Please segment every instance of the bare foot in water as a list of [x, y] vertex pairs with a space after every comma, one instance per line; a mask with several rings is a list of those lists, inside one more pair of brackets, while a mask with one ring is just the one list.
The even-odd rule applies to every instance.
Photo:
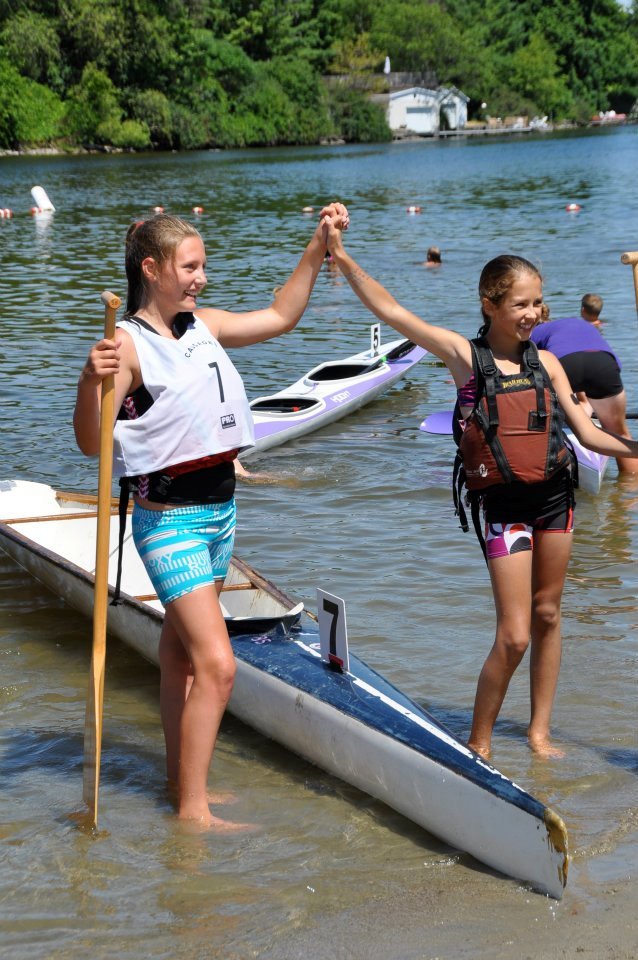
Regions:
[[565, 751], [553, 745], [550, 739], [546, 737], [539, 737], [539, 738], [528, 736], [528, 742], [531, 749], [537, 756], [543, 759], [559, 759], [565, 757]]
[[484, 760], [489, 760], [491, 752], [491, 746], [478, 743], [474, 743], [470, 741], [468, 743], [468, 747], [473, 750], [481, 756]]
[[235, 803], [238, 800], [237, 795], [229, 791], [215, 791], [207, 794], [207, 803], [215, 805], [223, 805]]
[[184, 826], [201, 830], [205, 830], [217, 833], [251, 833], [259, 830], [259, 825], [255, 824], [235, 822], [221, 819], [215, 816], [209, 811], [208, 815], [200, 816], [193, 816], [183, 813], [178, 813], [178, 818]]
[[[207, 803], [215, 805], [223, 805], [235, 803], [238, 800], [237, 795], [229, 791], [220, 790], [207, 793]], [[177, 784], [173, 781], [167, 779], [167, 790], [170, 801], [175, 808], [178, 809], [178, 789]]]

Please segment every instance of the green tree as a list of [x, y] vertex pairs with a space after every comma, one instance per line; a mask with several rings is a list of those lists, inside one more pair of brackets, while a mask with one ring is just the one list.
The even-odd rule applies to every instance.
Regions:
[[308, 61], [284, 58], [275, 58], [267, 66], [268, 74], [275, 79], [288, 99], [293, 109], [292, 143], [315, 143], [331, 131], [330, 120], [328, 111], [326, 90], [319, 77]]
[[383, 142], [391, 139], [391, 132], [386, 121], [384, 111], [377, 105], [364, 98], [359, 92], [344, 85], [338, 85], [330, 90], [330, 107], [335, 133], [348, 142]]
[[40, 84], [20, 75], [16, 69], [4, 59], [0, 57], [0, 148], [12, 148], [48, 143], [61, 136], [64, 106], [57, 95]]
[[215, 38], [211, 31], [206, 29], [199, 29], [192, 32], [179, 46], [180, 74], [173, 91], [174, 96], [189, 102], [192, 90], [213, 79], [230, 99], [239, 97], [244, 89], [255, 80], [257, 66], [239, 46], [228, 41]]
[[395, 3], [380, 4], [376, 9], [370, 34], [372, 46], [390, 56], [393, 69], [401, 71], [419, 71], [430, 69], [437, 73], [447, 74], [456, 61], [456, 52], [462, 41], [462, 34], [453, 17], [437, 3], [421, 3], [416, 0], [396, 0]]
[[[4, 143], [41, 132], [44, 143], [59, 129], [60, 99], [67, 102], [65, 134], [74, 142], [91, 141], [138, 147], [148, 144], [192, 148], [196, 146], [313, 142], [330, 133], [342, 133], [350, 140], [386, 137], [382, 115], [354, 90], [326, 85], [321, 76], [330, 73], [349, 74], [352, 84], [372, 90], [384, 83], [381, 65], [388, 54], [394, 71], [428, 72], [444, 85], [454, 84], [471, 97], [470, 112], [485, 99], [493, 112], [540, 112], [583, 120], [596, 109], [629, 110], [638, 98], [638, 2], [628, 12], [615, 0], [0, 0], [0, 45], [4, 66], [13, 67], [13, 87], [4, 71], [2, 135]], [[17, 90], [25, 102], [25, 120], [17, 117]], [[20, 79], [38, 83], [47, 93], [20, 83]], [[50, 117], [36, 113], [42, 103], [48, 106]]]
[[129, 97], [129, 107], [134, 119], [145, 125], [149, 132], [151, 141], [158, 146], [170, 147], [173, 141], [172, 128], [172, 110], [170, 100], [162, 93], [153, 89], [134, 91]]
[[369, 33], [363, 32], [354, 37], [348, 37], [336, 42], [334, 48], [334, 56], [329, 68], [331, 73], [343, 75], [348, 74], [354, 77], [365, 75], [372, 75], [375, 71], [378, 73], [386, 55], [372, 45]]
[[0, 31], [0, 43], [8, 59], [20, 74], [52, 88], [58, 93], [62, 92], [61, 55], [59, 39], [54, 21], [34, 11], [22, 10], [6, 19]]
[[[89, 62], [105, 71], [117, 85], [125, 85], [128, 62], [128, 52], [131, 48], [132, 39], [127, 36], [126, 23], [121, 4], [116, 0], [60, 0], [60, 31], [69, 65], [73, 72], [73, 80], [75, 81]], [[142, 38], [134, 38], [139, 43]]]
[[535, 105], [535, 113], [539, 112], [556, 116], [566, 116], [573, 106], [573, 100], [564, 80], [559, 74], [555, 52], [545, 38], [537, 33], [533, 33], [526, 44], [511, 57], [508, 71], [511, 88], [522, 96], [527, 101]]
[[316, 14], [321, 4], [314, 0], [232, 0], [210, 0], [208, 24], [215, 35], [241, 47], [254, 61], [266, 61], [272, 58], [293, 56], [313, 60], [321, 55], [321, 29]]
[[80, 83], [70, 89], [67, 102], [67, 123], [69, 132], [81, 142], [107, 142], [109, 134], [113, 132], [121, 121], [123, 112], [119, 102], [117, 89], [106, 73], [93, 63], [88, 63], [83, 70]]
[[150, 146], [150, 133], [146, 123], [135, 120], [123, 120], [123, 111], [119, 101], [118, 90], [108, 76], [93, 63], [88, 63], [82, 72], [80, 83], [70, 89], [67, 102], [66, 121], [69, 132], [82, 142], [111, 144], [116, 147], [132, 147], [138, 149]]

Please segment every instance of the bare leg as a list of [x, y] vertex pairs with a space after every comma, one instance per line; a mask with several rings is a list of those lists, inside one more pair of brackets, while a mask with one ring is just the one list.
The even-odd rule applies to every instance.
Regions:
[[[632, 438], [625, 418], [626, 410], [626, 394], [624, 390], [619, 394], [613, 397], [598, 399], [588, 399], [603, 428], [608, 431], [623, 437]], [[624, 473], [638, 473], [638, 458], [623, 457], [616, 460], [619, 472]]]
[[[180, 818], [198, 820], [208, 826], [224, 827], [224, 822], [212, 816], [208, 806], [207, 777], [221, 719], [231, 694], [235, 670], [234, 658], [215, 588], [211, 586], [198, 589], [167, 605], [166, 617], [168, 624], [162, 636], [162, 715], [167, 746], [167, 770], [170, 780], [176, 774], [178, 785], [178, 814]], [[169, 676], [174, 668], [175, 677]]]
[[532, 592], [532, 608], [530, 674], [531, 716], [528, 737], [531, 748], [541, 756], [550, 757], [564, 756], [564, 752], [552, 746], [550, 736], [551, 713], [559, 676], [561, 657], [561, 600], [572, 543], [572, 534], [536, 531], [534, 540]]
[[492, 732], [511, 679], [527, 648], [530, 638], [532, 551], [526, 551], [488, 561], [496, 610], [497, 622], [495, 641], [480, 674], [477, 688], [469, 746], [486, 758], [490, 753]]
[[[166, 747], [166, 771], [169, 795], [178, 806], [178, 777], [180, 761], [180, 731], [182, 714], [193, 680], [192, 666], [179, 637], [169, 618], [165, 617], [159, 644], [159, 656], [161, 673], [160, 688], [160, 709]], [[238, 798], [229, 791], [216, 791], [207, 793], [208, 802], [216, 804], [232, 803]], [[222, 586], [220, 582], [218, 592]]]
[[160, 681], [160, 709], [166, 747], [166, 771], [169, 785], [177, 787], [180, 752], [180, 731], [182, 714], [193, 679], [191, 664], [185, 649], [168, 614], [164, 619], [159, 646], [159, 658], [161, 674]]

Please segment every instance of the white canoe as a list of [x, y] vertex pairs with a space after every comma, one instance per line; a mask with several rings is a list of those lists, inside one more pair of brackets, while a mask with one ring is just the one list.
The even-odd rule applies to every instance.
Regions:
[[[308, 618], [300, 619], [301, 607], [239, 560], [234, 559], [222, 598], [229, 615], [237, 673], [229, 710], [238, 718], [307, 760], [382, 801], [444, 841], [499, 871], [559, 899], [567, 879], [567, 831], [559, 816], [479, 757], [427, 712], [351, 653], [348, 672], [336, 672], [320, 658], [318, 627]], [[96, 518], [94, 499], [77, 494], [62, 494], [46, 485], [23, 481], [0, 480], [0, 547], [33, 577], [86, 616], [92, 616]], [[163, 613], [127, 531], [123, 564], [123, 603], [108, 608], [109, 631], [155, 664]], [[112, 550], [110, 583], [116, 578], [116, 549]], [[113, 514], [111, 544], [117, 543], [117, 517]]]
[[[609, 457], [590, 450], [583, 446], [571, 430], [565, 429], [565, 433], [574, 450], [578, 466], [578, 488], [594, 495], [598, 494], [609, 463]], [[442, 410], [434, 413], [425, 418], [419, 427], [421, 431], [433, 434], [446, 435], [452, 435], [452, 426], [453, 410]]]
[[315, 367], [292, 385], [274, 394], [257, 398], [250, 402], [255, 426], [255, 445], [240, 456], [243, 462], [266, 450], [311, 432], [338, 420], [373, 400], [406, 374], [427, 352], [404, 338], [361, 352], [342, 360], [323, 363]]

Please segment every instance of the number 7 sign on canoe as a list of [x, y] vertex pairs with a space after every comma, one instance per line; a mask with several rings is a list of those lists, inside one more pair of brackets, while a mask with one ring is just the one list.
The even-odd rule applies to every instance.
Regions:
[[317, 590], [318, 623], [319, 627], [321, 658], [335, 668], [347, 673], [349, 669], [349, 662], [346, 619], [345, 604], [343, 600], [320, 589]]

